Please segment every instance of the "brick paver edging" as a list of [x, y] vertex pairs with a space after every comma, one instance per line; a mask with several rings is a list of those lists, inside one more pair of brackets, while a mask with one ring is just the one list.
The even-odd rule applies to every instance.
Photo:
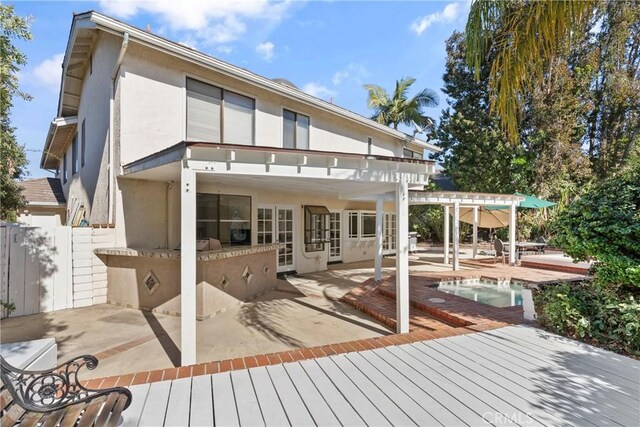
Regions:
[[452, 328], [448, 330], [438, 331], [416, 330], [403, 334], [398, 334], [313, 347], [247, 357], [223, 360], [165, 369], [141, 372], [109, 377], [93, 379], [83, 382], [84, 386], [91, 389], [107, 388], [117, 386], [127, 387], [133, 385], [218, 373], [255, 367], [273, 365], [340, 354], [356, 352], [396, 345], [477, 332], [477, 330], [470, 328]]

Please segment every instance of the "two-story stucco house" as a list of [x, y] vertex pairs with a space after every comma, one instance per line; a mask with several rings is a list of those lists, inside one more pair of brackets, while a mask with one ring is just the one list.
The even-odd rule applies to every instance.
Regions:
[[227, 305], [262, 292], [274, 283], [276, 272], [312, 272], [326, 269], [328, 263], [375, 259], [379, 278], [382, 254], [397, 252], [396, 262], [399, 287], [399, 330], [408, 331], [408, 302], [403, 296], [408, 290], [408, 218], [409, 190], [421, 190], [434, 172], [434, 163], [423, 159], [423, 150], [437, 148], [396, 130], [302, 92], [286, 80], [267, 78], [92, 11], [74, 16], [64, 60], [57, 117], [51, 123], [40, 167], [56, 171], [67, 201], [69, 221], [84, 219], [90, 224], [110, 223], [115, 226], [117, 247], [98, 251], [108, 266], [108, 302], [182, 314], [182, 364], [195, 362], [195, 320], [217, 313]]

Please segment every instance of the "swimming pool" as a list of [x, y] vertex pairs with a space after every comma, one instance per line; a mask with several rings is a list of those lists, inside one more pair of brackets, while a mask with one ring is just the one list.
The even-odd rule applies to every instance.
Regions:
[[443, 292], [456, 295], [461, 297], [497, 307], [523, 306], [522, 283], [508, 279], [500, 280], [491, 279], [482, 277], [483, 278], [472, 278], [443, 281], [437, 284], [436, 289]]

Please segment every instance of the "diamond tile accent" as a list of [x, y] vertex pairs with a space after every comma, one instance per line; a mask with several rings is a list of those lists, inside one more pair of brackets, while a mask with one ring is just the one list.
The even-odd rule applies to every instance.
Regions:
[[230, 281], [226, 275], [227, 274], [223, 274], [219, 282], [218, 283], [218, 287], [224, 290], [228, 285], [229, 285]]
[[245, 268], [243, 273], [242, 276], [241, 276], [247, 286], [249, 285], [253, 277], [254, 276], [252, 271], [248, 265]]
[[154, 293], [160, 285], [160, 283], [156, 276], [152, 270], [150, 270], [145, 277], [143, 281], [145, 288], [146, 288], [150, 295]]
[[265, 264], [262, 269], [263, 274], [266, 276], [268, 276], [270, 272], [270, 269], [268, 265], [266, 264]]

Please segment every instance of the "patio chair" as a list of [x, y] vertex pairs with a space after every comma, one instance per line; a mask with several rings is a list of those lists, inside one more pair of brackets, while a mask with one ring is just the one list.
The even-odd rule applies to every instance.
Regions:
[[495, 251], [494, 260], [494, 265], [499, 257], [503, 258], [502, 259], [502, 263], [505, 264], [506, 252], [505, 254], [504, 248], [504, 244], [500, 239], [496, 238], [495, 238], [493, 243]]
[[545, 246], [540, 246], [537, 248], [537, 252], [540, 253], [544, 254], [545, 253], [545, 249], [547, 245], [547, 241], [546, 240], [543, 236], [539, 236], [536, 240], [536, 243], [543, 243], [544, 245]]
[[0, 423], [1, 427], [14, 425], [27, 426], [76, 426], [80, 427], [97, 426], [116, 426], [120, 420], [121, 413], [130, 405], [132, 398], [131, 392], [125, 388], [119, 387], [96, 390], [85, 388], [79, 381], [78, 374], [79, 368], [95, 369], [99, 361], [94, 356], [83, 355], [50, 370], [34, 371], [21, 370], [10, 364], [0, 355]]

